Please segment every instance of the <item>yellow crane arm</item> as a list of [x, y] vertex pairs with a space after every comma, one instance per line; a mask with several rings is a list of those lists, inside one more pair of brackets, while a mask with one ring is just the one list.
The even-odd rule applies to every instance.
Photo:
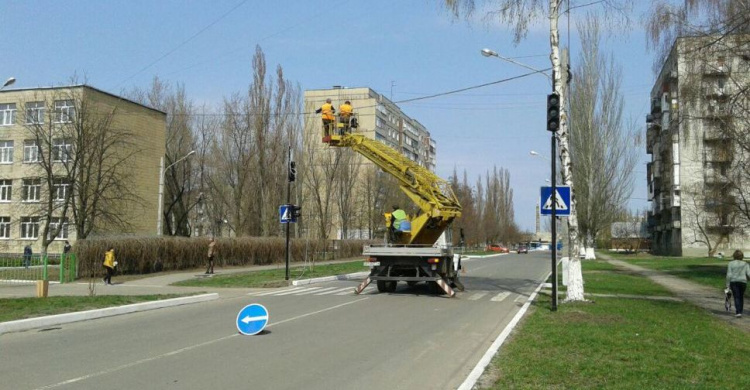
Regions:
[[449, 183], [425, 168], [384, 144], [376, 140], [368, 138], [361, 134], [354, 134], [346, 133], [342, 135], [332, 135], [324, 137], [323, 141], [332, 146], [341, 147], [349, 147], [378, 166], [384, 171], [390, 174], [399, 180], [401, 190], [413, 201], [418, 205], [422, 213], [411, 221], [411, 234], [403, 234], [399, 239], [400, 244], [433, 245], [453, 220], [461, 215], [461, 206]]

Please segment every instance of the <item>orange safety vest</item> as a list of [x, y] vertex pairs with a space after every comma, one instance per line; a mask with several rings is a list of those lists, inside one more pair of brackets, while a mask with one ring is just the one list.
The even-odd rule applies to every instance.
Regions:
[[340, 109], [340, 115], [343, 117], [349, 117], [352, 115], [353, 109], [351, 105], [347, 104], [342, 104], [339, 109]]
[[326, 103], [321, 106], [321, 111], [322, 119], [329, 120], [334, 120], [333, 110], [333, 106], [329, 103]]

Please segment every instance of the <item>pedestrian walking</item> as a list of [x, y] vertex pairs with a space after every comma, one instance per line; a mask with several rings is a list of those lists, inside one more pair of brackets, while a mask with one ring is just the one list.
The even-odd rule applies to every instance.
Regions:
[[215, 247], [216, 243], [215, 238], [212, 237], [208, 245], [208, 254], [207, 252], [208, 260], [208, 265], [205, 274], [214, 274], [214, 257], [216, 253], [216, 249]]
[[66, 240], [63, 249], [63, 253], [66, 257], [70, 251], [72, 247], [69, 242], [69, 241]]
[[730, 289], [734, 299], [736, 313], [735, 317], [739, 318], [743, 315], [744, 295], [747, 287], [747, 283], [750, 278], [750, 264], [744, 261], [744, 253], [737, 249], [733, 254], [733, 260], [729, 262], [727, 270], [726, 279], [727, 287]]
[[32, 249], [30, 244], [27, 244], [24, 248], [23, 258], [23, 262], [26, 269], [28, 269], [31, 264], [31, 259], [33, 254]]
[[105, 268], [106, 274], [103, 280], [105, 285], [112, 285], [111, 279], [114, 273], [115, 267], [117, 263], [115, 259], [114, 247], [110, 247], [106, 253], [105, 251], [105, 256], [103, 266]]

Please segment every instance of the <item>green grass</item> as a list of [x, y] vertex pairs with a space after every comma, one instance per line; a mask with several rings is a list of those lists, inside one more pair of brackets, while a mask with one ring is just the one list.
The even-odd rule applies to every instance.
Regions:
[[[287, 285], [285, 278], [285, 267], [276, 269], [245, 272], [239, 273], [214, 275], [213, 277], [198, 277], [194, 279], [174, 283], [175, 286], [206, 287], [278, 287]], [[290, 280], [303, 279], [346, 274], [367, 271], [371, 269], [363, 265], [363, 261], [356, 261], [343, 263], [322, 265], [316, 265], [312, 270], [308, 267], [298, 267], [290, 268]]]
[[184, 295], [171, 294], [163, 295], [119, 296], [114, 295], [88, 296], [59, 296], [43, 298], [10, 298], [0, 299], [0, 322], [10, 321], [43, 316], [96, 309], [142, 302], [166, 299], [179, 297]]
[[598, 260], [591, 261], [581, 261], [582, 267], [584, 283], [584, 289], [586, 293], [617, 294], [655, 296], [667, 296], [672, 295], [668, 290], [657, 284], [645, 278], [620, 269], [604, 261]]
[[597, 298], [595, 303], [560, 304], [557, 312], [549, 312], [549, 297], [543, 295], [534, 304], [534, 308], [514, 337], [494, 359], [491, 370], [500, 377], [491, 389], [697, 389], [750, 388], [750, 377], [747, 373], [746, 357], [750, 354], [750, 337], [728, 324], [689, 304], [672, 302], [609, 298]]
[[609, 252], [608, 255], [620, 260], [626, 261], [632, 264], [651, 269], [662, 271], [704, 285], [720, 289], [724, 288], [726, 281], [726, 275], [727, 265], [730, 259], [726, 258], [724, 259], [701, 257], [702, 258], [686, 257], [635, 256]]

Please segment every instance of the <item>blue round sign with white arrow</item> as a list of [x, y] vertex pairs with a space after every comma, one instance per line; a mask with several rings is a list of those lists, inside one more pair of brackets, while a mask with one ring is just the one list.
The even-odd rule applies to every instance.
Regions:
[[238, 331], [245, 335], [255, 335], [263, 331], [268, 322], [269, 318], [268, 311], [263, 305], [257, 304], [251, 304], [246, 306], [238, 313], [236, 323]]

